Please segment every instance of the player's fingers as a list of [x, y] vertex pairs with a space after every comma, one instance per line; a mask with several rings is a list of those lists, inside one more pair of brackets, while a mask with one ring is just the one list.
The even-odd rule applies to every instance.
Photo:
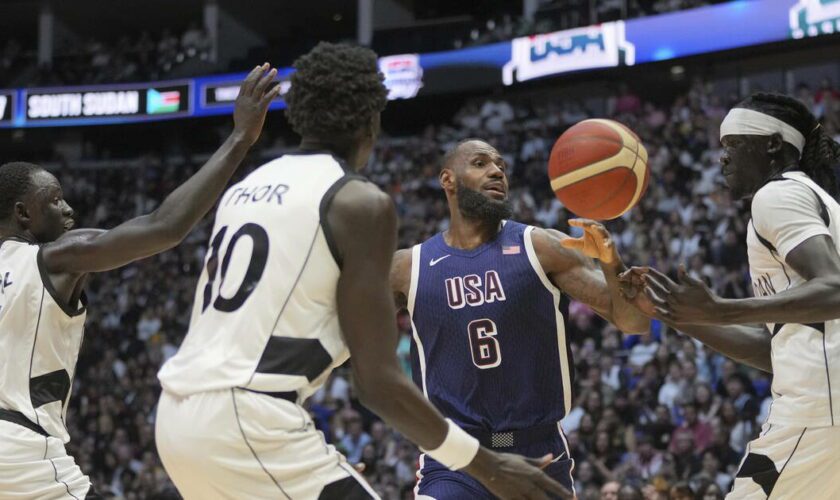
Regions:
[[656, 318], [662, 320], [670, 320], [674, 318], [671, 312], [661, 307], [654, 307], [655, 315]]
[[676, 285], [668, 276], [662, 273], [656, 269], [652, 267], [647, 267], [647, 275], [645, 279], [649, 279], [653, 276], [660, 280], [663, 285], [670, 290]]
[[703, 282], [695, 278], [688, 273], [686, 269], [684, 264], [680, 264], [678, 268], [678, 278], [681, 283], [686, 284], [697, 286], [702, 286]]
[[277, 74], [277, 68], [273, 68], [266, 72], [256, 85], [254, 91], [254, 96], [261, 98], [264, 96], [266, 90], [269, 85], [273, 81]]
[[240, 88], [240, 94], [246, 96], [252, 95], [254, 86], [258, 80], [260, 76], [264, 72], [265, 64], [257, 66], [247, 75]]
[[566, 498], [573, 498], [568, 490], [568, 489], [555, 480], [543, 473], [538, 480], [538, 484], [542, 490], [565, 499]]
[[547, 454], [541, 457], [535, 458], [524, 457], [526, 462], [533, 466], [541, 469], [545, 467], [550, 464], [553, 458], [553, 454]]
[[261, 101], [261, 105], [267, 106], [279, 95], [281, 91], [281, 87], [279, 83], [278, 83], [264, 94]]
[[644, 292], [648, 299], [653, 303], [655, 307], [664, 307], [662, 308], [668, 307], [668, 303], [649, 287], [645, 287]]
[[665, 301], [671, 294], [671, 290], [664, 285], [660, 280], [654, 277], [650, 276], [644, 276], [643, 279], [644, 284], [648, 287], [660, 297]]

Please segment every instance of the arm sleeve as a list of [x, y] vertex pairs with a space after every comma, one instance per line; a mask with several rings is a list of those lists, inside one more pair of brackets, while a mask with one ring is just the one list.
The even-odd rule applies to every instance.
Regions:
[[791, 180], [770, 182], [758, 191], [752, 200], [752, 220], [757, 233], [772, 244], [782, 258], [786, 258], [789, 252], [806, 240], [817, 235], [832, 235], [821, 216], [821, 202], [810, 188], [799, 182]]

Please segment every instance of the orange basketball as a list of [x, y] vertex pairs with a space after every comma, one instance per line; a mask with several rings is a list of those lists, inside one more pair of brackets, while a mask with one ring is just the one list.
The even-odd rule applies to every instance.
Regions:
[[647, 188], [649, 178], [648, 155], [637, 135], [625, 126], [615, 121], [604, 119], [589, 119], [580, 122], [570, 128], [559, 137], [552, 149], [549, 161], [548, 172], [552, 188], [559, 199], [569, 210], [578, 216], [598, 220], [607, 220], [619, 217], [638, 203]]

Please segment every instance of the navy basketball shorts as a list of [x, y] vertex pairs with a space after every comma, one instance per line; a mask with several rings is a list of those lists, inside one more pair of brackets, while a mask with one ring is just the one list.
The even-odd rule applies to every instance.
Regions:
[[[415, 490], [416, 500], [430, 500], [495, 499], [496, 497], [477, 481], [463, 471], [452, 471], [425, 454], [420, 457], [420, 467], [417, 474], [418, 480]], [[493, 451], [518, 454], [526, 457], [537, 458], [550, 453], [554, 456], [554, 462], [544, 469], [545, 473], [571, 491], [573, 491], [573, 482], [572, 473], [574, 466], [574, 461], [571, 457], [566, 439], [558, 428], [558, 432], [554, 433], [550, 438], [543, 441], [522, 446], [492, 448]]]

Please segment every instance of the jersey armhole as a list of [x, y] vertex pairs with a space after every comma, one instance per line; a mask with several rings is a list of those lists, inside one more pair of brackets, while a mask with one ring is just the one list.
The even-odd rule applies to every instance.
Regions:
[[369, 182], [365, 177], [355, 174], [345, 174], [334, 183], [325, 193], [321, 200], [319, 208], [319, 213], [320, 225], [323, 231], [327, 245], [339, 269], [341, 269], [343, 264], [341, 256], [328, 221], [328, 211], [335, 196], [349, 181], [357, 180], [365, 182]]
[[87, 301], [87, 297], [83, 290], [80, 296], [78, 307], [74, 309], [71, 305], [60, 299], [59, 295], [55, 287], [50, 278], [44, 262], [42, 252], [44, 247], [39, 247], [37, 252], [36, 261], [41, 280], [44, 287], [55, 302], [68, 317], [75, 317], [81, 315], [86, 311]]

